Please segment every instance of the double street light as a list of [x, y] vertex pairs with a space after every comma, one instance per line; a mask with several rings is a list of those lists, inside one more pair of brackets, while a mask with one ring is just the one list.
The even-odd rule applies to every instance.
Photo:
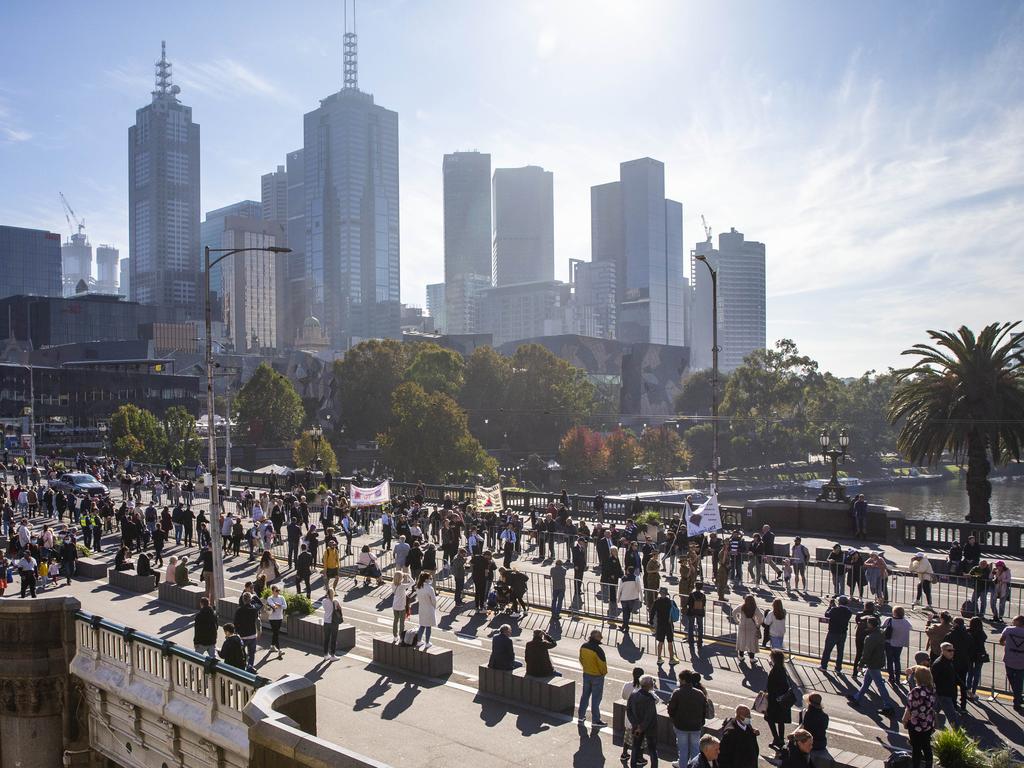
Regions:
[[[204, 249], [205, 273], [205, 353], [207, 380], [208, 456], [209, 473], [211, 477], [209, 530], [212, 550], [214, 603], [224, 596], [223, 550], [221, 541], [220, 508], [215, 431], [213, 427], [214, 401], [214, 373], [212, 328], [211, 283], [210, 274], [211, 268], [228, 257], [236, 254], [254, 252], [277, 254], [286, 254], [291, 252], [291, 248], [275, 246], [246, 248], [211, 248], [207, 245]], [[221, 254], [211, 262], [211, 252]]]
[[845, 487], [839, 482], [837, 472], [837, 463], [839, 459], [845, 460], [850, 439], [845, 428], [840, 431], [839, 440], [839, 449], [830, 449], [830, 437], [828, 429], [823, 429], [818, 437], [822, 455], [826, 461], [831, 460], [831, 478], [822, 488], [821, 493], [817, 496], [817, 501], [842, 502], [847, 501]]
[[713, 367], [712, 390], [713, 449], [712, 482], [712, 492], [716, 494], [719, 480], [719, 431], [718, 406], [719, 359], [717, 308], [717, 270], [713, 268], [704, 254], [698, 254], [694, 257], [706, 266], [710, 273], [712, 284], [712, 326], [713, 336], [712, 343]]

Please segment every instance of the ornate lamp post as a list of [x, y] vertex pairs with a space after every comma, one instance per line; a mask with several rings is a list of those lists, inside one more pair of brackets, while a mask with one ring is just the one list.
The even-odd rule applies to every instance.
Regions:
[[842, 458], [844, 465], [850, 438], [845, 428], [840, 431], [839, 440], [839, 449], [830, 449], [830, 436], [827, 428], [821, 431], [819, 438], [822, 456], [826, 461], [831, 460], [831, 477], [828, 483], [823, 486], [816, 501], [843, 502], [848, 501], [844, 486], [839, 482], [837, 474], [837, 461]]
[[316, 470], [319, 471], [321, 467], [320, 447], [323, 434], [323, 428], [318, 424], [312, 427], [310, 432], [315, 454], [314, 457], [314, 465]]
[[717, 488], [719, 481], [719, 429], [718, 406], [719, 362], [718, 329], [717, 315], [718, 287], [717, 283], [718, 275], [718, 270], [712, 267], [705, 254], [697, 254], [696, 259], [704, 263], [710, 273], [712, 284], [712, 362], [713, 367], [712, 390], [713, 449], [712, 464], [712, 493], [717, 495]]

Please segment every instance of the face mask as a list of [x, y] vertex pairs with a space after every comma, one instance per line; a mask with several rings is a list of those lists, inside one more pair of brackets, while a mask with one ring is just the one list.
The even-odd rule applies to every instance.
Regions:
[[746, 728], [749, 722], [749, 718], [737, 718], [737, 723], [741, 728]]

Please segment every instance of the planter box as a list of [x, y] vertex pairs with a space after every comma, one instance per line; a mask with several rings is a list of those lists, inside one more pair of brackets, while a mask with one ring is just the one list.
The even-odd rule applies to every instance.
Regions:
[[576, 702], [575, 693], [575, 681], [564, 677], [555, 676], [548, 678], [531, 677], [526, 675], [523, 667], [510, 671], [492, 669], [486, 666], [478, 666], [479, 692], [488, 694], [536, 708], [561, 713], [572, 713]]
[[[323, 620], [315, 614], [307, 616], [286, 615], [283, 627], [292, 643], [322, 649], [323, 639]], [[339, 650], [348, 650], [354, 647], [356, 642], [356, 629], [354, 625], [343, 623], [338, 628], [337, 646]]]
[[106, 561], [93, 557], [79, 557], [76, 561], [76, 570], [75, 574], [77, 578], [89, 580], [94, 579], [106, 578], [110, 564]]
[[144, 577], [137, 574], [133, 571], [118, 571], [111, 567], [108, 572], [108, 584], [113, 587], [137, 593], [148, 593], [154, 591], [157, 587], [158, 577], [155, 573]]
[[392, 667], [428, 677], [439, 678], [450, 676], [453, 671], [453, 652], [435, 647], [423, 650], [412, 647], [404, 647], [394, 642], [391, 637], [373, 637], [373, 661], [384, 666]]
[[205, 595], [205, 589], [200, 585], [192, 585], [180, 587], [172, 582], [160, 582], [158, 588], [158, 597], [162, 601], [194, 611], [199, 610], [199, 599]]

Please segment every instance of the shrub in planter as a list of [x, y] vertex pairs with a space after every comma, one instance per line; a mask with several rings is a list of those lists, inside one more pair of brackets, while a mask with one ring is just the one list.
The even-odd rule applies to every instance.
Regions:
[[91, 549], [83, 543], [76, 543], [76, 549], [79, 557], [90, 557], [92, 553]]
[[966, 731], [959, 727], [947, 728], [936, 731], [933, 737], [933, 749], [935, 759], [945, 768], [984, 768], [986, 764], [985, 753], [981, 749], [977, 740], [971, 738]]
[[653, 525], [658, 527], [661, 523], [661, 515], [655, 511], [651, 510], [642, 513], [635, 518], [636, 522], [639, 526], [648, 526]]
[[291, 593], [286, 595], [286, 615], [291, 616], [303, 617], [312, 614], [314, 610], [312, 602], [309, 598], [302, 594]]

